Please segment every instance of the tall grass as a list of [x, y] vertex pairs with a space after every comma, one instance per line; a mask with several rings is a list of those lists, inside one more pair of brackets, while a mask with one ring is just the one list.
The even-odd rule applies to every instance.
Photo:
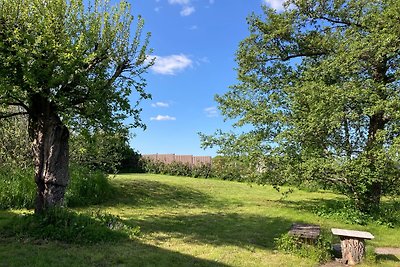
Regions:
[[[92, 204], [98, 204], [112, 197], [114, 191], [108, 180], [108, 175], [100, 171], [94, 171], [82, 166], [75, 166], [70, 167], [71, 175], [70, 185], [69, 183], [65, 197], [65, 202], [67, 206], [82, 206]], [[16, 209], [23, 208], [30, 209], [34, 207], [36, 192], [36, 186], [34, 180], [33, 168], [20, 168], [16, 166], [3, 166], [0, 170], [0, 209]]]
[[19, 168], [15, 166], [11, 166], [2, 166], [0, 169], [0, 209], [19, 208], [32, 208], [34, 205], [36, 191], [34, 179], [33, 170], [29, 168]]

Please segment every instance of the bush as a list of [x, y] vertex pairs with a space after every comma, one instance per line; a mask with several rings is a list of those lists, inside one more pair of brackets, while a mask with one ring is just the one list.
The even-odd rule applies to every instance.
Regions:
[[330, 236], [324, 232], [317, 239], [314, 244], [309, 244], [305, 243], [300, 237], [294, 236], [288, 234], [284, 234], [280, 237], [275, 239], [275, 244], [278, 250], [281, 250], [285, 252], [301, 256], [302, 257], [309, 258], [319, 262], [326, 262], [332, 258], [332, 248], [331, 250], [332, 245], [330, 240]]
[[370, 223], [374, 223], [385, 226], [391, 228], [395, 227], [400, 226], [400, 211], [398, 208], [400, 204], [398, 200], [394, 199], [393, 200], [381, 203], [381, 209], [370, 213], [362, 212], [355, 208], [355, 205], [350, 201], [331, 201], [324, 204], [314, 208], [314, 213], [319, 216], [327, 218], [332, 218], [339, 221], [343, 221], [347, 223], [353, 224], [366, 225]]
[[207, 178], [211, 177], [212, 172], [210, 164], [206, 164], [190, 165], [189, 164], [175, 161], [169, 164], [159, 161], [151, 160], [143, 158], [140, 160], [140, 164], [144, 172], [158, 174], [166, 174], [176, 176], [182, 176], [198, 178]]
[[129, 225], [117, 216], [109, 214], [105, 214], [98, 212], [90, 214], [92, 215], [79, 214], [70, 211], [64, 208], [54, 208], [47, 211], [43, 214], [38, 215], [34, 214], [28, 214], [16, 216], [4, 227], [1, 233], [4, 236], [16, 236], [20, 238], [28, 238], [48, 240], [55, 240], [70, 243], [86, 243], [109, 242], [117, 241], [125, 239], [132, 238], [140, 233], [140, 228]]

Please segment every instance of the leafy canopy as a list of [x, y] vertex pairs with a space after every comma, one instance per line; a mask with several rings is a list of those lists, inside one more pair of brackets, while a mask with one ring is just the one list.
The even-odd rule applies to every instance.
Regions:
[[227, 93], [215, 96], [224, 118], [235, 120], [234, 127], [240, 130], [228, 133], [218, 132], [212, 136], [202, 135], [203, 146], [218, 145], [222, 154], [249, 156], [272, 176], [275, 183], [296, 182], [315, 180], [333, 183], [362, 206], [376, 194], [379, 199], [381, 193], [395, 194], [399, 187], [400, 103], [400, 23], [400, 2], [396, 0], [294, 0], [286, 2], [286, 9], [280, 13], [265, 7], [263, 16], [252, 15], [248, 17], [250, 35], [240, 43], [236, 56], [238, 81]]
[[47, 99], [51, 106], [62, 119], [64, 124], [75, 128], [93, 126], [100, 126], [112, 128], [119, 126], [122, 120], [129, 116], [134, 118], [133, 126], [143, 126], [139, 116], [140, 110], [135, 102], [132, 106], [128, 97], [134, 88], [137, 101], [151, 97], [144, 90], [146, 83], [142, 76], [153, 62], [147, 60], [149, 34], [142, 40], [141, 33], [143, 26], [143, 19], [139, 17], [135, 31], [131, 35], [133, 17], [130, 13], [130, 5], [124, 1], [112, 8], [107, 0], [84, 1], [80, 0], [0, 0], [0, 107], [16, 106], [23, 110], [18, 112], [0, 112], [0, 118], [26, 113], [31, 114], [30, 110], [34, 95]]

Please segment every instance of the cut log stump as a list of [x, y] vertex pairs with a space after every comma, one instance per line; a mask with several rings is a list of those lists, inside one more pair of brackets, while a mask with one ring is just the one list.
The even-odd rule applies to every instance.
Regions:
[[338, 235], [341, 241], [342, 263], [350, 265], [355, 265], [361, 262], [365, 254], [365, 242], [364, 240], [368, 239], [372, 239], [375, 237], [371, 233], [367, 232], [332, 228], [332, 232], [334, 235]]
[[289, 235], [295, 236], [301, 239], [304, 243], [311, 244], [315, 243], [315, 242], [318, 238], [320, 234], [320, 227], [319, 225], [305, 224], [294, 223], [291, 228], [289, 232]]

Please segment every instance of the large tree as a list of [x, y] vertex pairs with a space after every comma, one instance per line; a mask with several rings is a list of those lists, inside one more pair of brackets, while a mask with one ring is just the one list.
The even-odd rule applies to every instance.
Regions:
[[[68, 166], [69, 162], [69, 150], [68, 143], [70, 131], [78, 131], [82, 128], [89, 129], [101, 127], [108, 130], [118, 128], [127, 117], [133, 118], [132, 126], [142, 126], [136, 101], [150, 97], [144, 90], [145, 82], [142, 76], [152, 62], [146, 60], [149, 34], [142, 39], [141, 35], [143, 20], [139, 18], [135, 30], [129, 4], [123, 1], [118, 6], [112, 7], [107, 0], [86, 1], [82, 0], [0, 0], [0, 118], [5, 118], [22, 115], [28, 116], [30, 137], [32, 145], [37, 191], [36, 212], [40, 212], [52, 206], [62, 204], [65, 190], [69, 180]], [[135, 91], [133, 104], [128, 98]], [[12, 106], [18, 109], [3, 109]]]
[[241, 42], [236, 56], [239, 83], [224, 94], [216, 97], [220, 109], [227, 119], [236, 119], [235, 127], [245, 126], [249, 131], [237, 134], [219, 132], [213, 136], [203, 136], [203, 145], [220, 145], [222, 153], [250, 155], [257, 158], [258, 165], [273, 172], [282, 180], [316, 180], [324, 183], [331, 182], [352, 199], [358, 209], [368, 212], [379, 207], [381, 195], [399, 193], [400, 96], [400, 0], [293, 0], [286, 2], [286, 9], [281, 12], [264, 7], [263, 16], [251, 15], [248, 19], [250, 35]]

